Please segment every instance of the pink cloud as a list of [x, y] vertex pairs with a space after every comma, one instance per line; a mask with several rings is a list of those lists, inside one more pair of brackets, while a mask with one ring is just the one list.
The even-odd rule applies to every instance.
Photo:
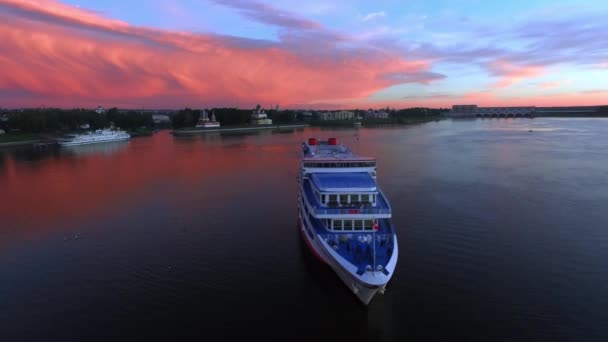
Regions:
[[[422, 60], [407, 60], [396, 54], [363, 50], [350, 54], [334, 48], [317, 55], [300, 54], [279, 44], [206, 34], [198, 34], [160, 30], [133, 26], [53, 1], [26, 1], [0, 0], [0, 9], [8, 9], [8, 14], [0, 14], [0, 93], [18, 90], [32, 95], [30, 103], [8, 103], [14, 106], [38, 105], [57, 106], [157, 106], [173, 107], [215, 105], [235, 105], [250, 106], [256, 103], [279, 103], [283, 105], [314, 103], [329, 99], [364, 99], [378, 90], [405, 81], [392, 75], [409, 75], [408, 81], [422, 83], [427, 82], [425, 75], [435, 80], [438, 76], [428, 72], [429, 62]], [[274, 20], [271, 14], [263, 20]]]
[[565, 82], [563, 81], [551, 81], [549, 82], [544, 82], [539, 84], [538, 87], [541, 89], [551, 89], [560, 87], [560, 86], [564, 85]]
[[492, 86], [495, 88], [503, 88], [508, 87], [526, 78], [532, 78], [541, 75], [543, 72], [543, 67], [539, 66], [521, 66], [505, 60], [497, 60], [488, 64], [488, 68], [492, 74], [500, 77], [499, 81]]

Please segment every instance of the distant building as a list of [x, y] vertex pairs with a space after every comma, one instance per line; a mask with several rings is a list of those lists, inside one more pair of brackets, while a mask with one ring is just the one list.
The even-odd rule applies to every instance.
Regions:
[[374, 110], [368, 110], [368, 111], [364, 113], [364, 118], [367, 119], [389, 119], [389, 113], [386, 111], [382, 110], [378, 111]]
[[170, 123], [171, 121], [169, 116], [168, 115], [160, 114], [154, 114], [153, 113], [152, 118], [155, 124]]
[[300, 119], [301, 120], [309, 122], [311, 121], [313, 117], [313, 113], [310, 111], [305, 111], [298, 113], [298, 115]]
[[272, 120], [267, 117], [267, 115], [260, 105], [258, 104], [252, 114], [251, 121], [252, 125], [268, 125], [272, 124]]
[[317, 112], [315, 117], [319, 120], [325, 121], [336, 120], [353, 120], [355, 115], [354, 112], [350, 111], [331, 111], [327, 112]]
[[458, 114], [466, 114], [475, 113], [475, 112], [477, 109], [477, 105], [454, 105], [453, 104], [451, 113]]
[[202, 128], [219, 128], [221, 123], [217, 121], [215, 116], [212, 112], [210, 117], [209, 114], [206, 110], [203, 110], [197, 123], [195, 127]]
[[532, 116], [536, 110], [536, 107], [532, 106], [520, 107], [479, 107], [476, 105], [453, 105], [451, 111], [445, 114], [450, 117], [517, 117]]
[[107, 110], [104, 108], [100, 106], [99, 105], [95, 111], [98, 114], [102, 114], [106, 113]]

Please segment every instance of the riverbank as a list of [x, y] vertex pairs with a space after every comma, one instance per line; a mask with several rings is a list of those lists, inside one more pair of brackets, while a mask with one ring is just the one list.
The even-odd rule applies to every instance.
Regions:
[[157, 131], [152, 129], [146, 128], [140, 128], [140, 129], [129, 131], [128, 132], [132, 138], [141, 137], [148, 137], [153, 135], [153, 134]]
[[364, 119], [360, 121], [348, 120], [320, 120], [312, 121], [310, 125], [318, 127], [334, 127], [338, 128], [347, 127], [353, 127], [357, 128], [364, 127], [372, 127], [395, 126], [417, 124], [442, 120], [446, 118], [438, 116], [433, 116], [431, 117], [396, 118], [386, 119]]
[[217, 132], [240, 132], [261, 130], [274, 129], [284, 129], [305, 128], [311, 125], [303, 123], [299, 123], [297, 124], [278, 124], [266, 125], [244, 126], [230, 126], [215, 128], [188, 128], [176, 129], [172, 131], [173, 135], [177, 136], [192, 135], [208, 133]]
[[0, 136], [0, 147], [6, 147], [21, 146], [33, 144], [41, 142], [44, 138], [38, 135], [34, 134], [4, 134]]
[[409, 125], [418, 124], [437, 121], [443, 120], [445, 118], [438, 116], [434, 116], [430, 117], [423, 117], [403, 118], [391, 119], [387, 120], [381, 119], [371, 119], [363, 120], [362, 125], [364, 127], [369, 127], [392, 126]]

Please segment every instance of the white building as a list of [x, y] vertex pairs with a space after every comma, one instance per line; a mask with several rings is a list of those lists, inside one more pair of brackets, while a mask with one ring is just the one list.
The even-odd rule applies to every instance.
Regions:
[[317, 118], [320, 120], [326, 121], [333, 120], [353, 120], [355, 115], [354, 116], [354, 112], [350, 111], [331, 111], [329, 112], [317, 112]]
[[311, 121], [313, 117], [313, 113], [310, 111], [305, 111], [300, 113], [299, 112], [299, 116], [301, 120], [306, 121]]
[[389, 119], [389, 114], [387, 111], [379, 110], [381, 111], [373, 110], [369, 110], [363, 114], [366, 119]]
[[479, 107], [476, 105], [454, 105], [451, 111], [447, 113], [447, 116], [454, 117], [519, 117], [530, 116], [534, 114], [537, 108], [533, 106], [519, 107]]
[[100, 106], [99, 105], [95, 111], [97, 114], [101, 114], [106, 113], [107, 110], [104, 108]]
[[258, 104], [252, 114], [251, 121], [252, 124], [257, 125], [268, 125], [272, 124], [272, 120], [267, 117], [267, 115], [260, 105]]
[[170, 123], [170, 118], [168, 115], [160, 114], [154, 114], [153, 116], [152, 114], [152, 118], [154, 122], [155, 123], [157, 124], [162, 123]]

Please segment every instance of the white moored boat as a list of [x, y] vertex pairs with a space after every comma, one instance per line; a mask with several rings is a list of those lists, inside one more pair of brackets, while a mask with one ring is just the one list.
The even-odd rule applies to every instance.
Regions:
[[104, 129], [102, 130], [98, 130], [81, 134], [72, 134], [64, 135], [62, 138], [58, 139], [57, 143], [62, 146], [69, 146], [84, 145], [98, 143], [110, 142], [117, 141], [121, 141], [130, 139], [130, 134], [124, 131], [118, 130]]
[[303, 154], [301, 165], [299, 201], [299, 225], [304, 240], [314, 255], [332, 268], [339, 277], [361, 302], [367, 306], [377, 292], [383, 293], [395, 270], [398, 256], [398, 245], [394, 227], [391, 218], [391, 205], [376, 183], [376, 159], [358, 156], [332, 138], [322, 142], [312, 138], [302, 144]]

